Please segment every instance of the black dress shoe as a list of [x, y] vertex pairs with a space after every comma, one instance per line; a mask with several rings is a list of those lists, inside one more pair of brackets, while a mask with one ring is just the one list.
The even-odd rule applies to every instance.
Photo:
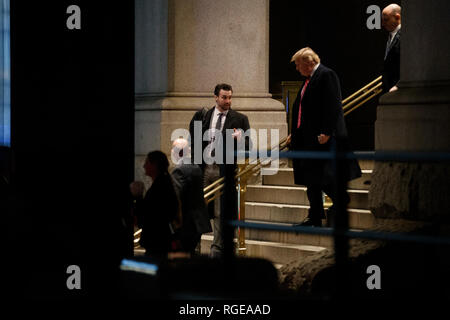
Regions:
[[322, 224], [321, 220], [314, 220], [308, 217], [303, 221], [303, 222], [299, 224], [295, 224], [294, 226], [308, 226], [321, 227], [322, 225]]

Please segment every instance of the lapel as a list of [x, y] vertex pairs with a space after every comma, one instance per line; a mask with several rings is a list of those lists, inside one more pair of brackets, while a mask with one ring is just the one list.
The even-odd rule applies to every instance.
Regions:
[[398, 41], [400, 41], [400, 37], [401, 29], [399, 29], [394, 38], [391, 42], [389, 46], [388, 47], [386, 55], [386, 57], [386, 59], [388, 54], [389, 56], [389, 53], [394, 46], [396, 46]]
[[222, 132], [225, 132], [225, 129], [231, 129], [230, 124], [231, 126], [231, 122], [234, 116], [234, 110], [233, 110], [230, 108], [227, 114], [223, 128]]
[[[317, 82], [320, 77], [320, 73], [322, 72], [323, 66], [321, 63], [310, 79], [308, 85], [305, 90], [302, 101], [304, 101], [307, 96], [309, 96], [311, 92], [311, 88], [312, 89], [316, 86]], [[303, 86], [302, 87], [303, 89]]]
[[[211, 123], [211, 118], [214, 112], [215, 107], [214, 105], [206, 114], [205, 119], [202, 125], [203, 132], [207, 131], [210, 127]], [[233, 119], [235, 115], [235, 111], [230, 108], [227, 114], [224, 125], [222, 131], [223, 132], [225, 132], [225, 129], [230, 129], [232, 124]]]
[[394, 45], [395, 47], [400, 40], [401, 30], [402, 29], [399, 29], [394, 38], [392, 42], [391, 43], [390, 47], [391, 49]]
[[202, 128], [203, 132], [207, 131], [209, 129], [211, 121], [212, 114], [214, 113], [215, 106], [211, 108], [207, 111], [204, 122], [202, 124]]

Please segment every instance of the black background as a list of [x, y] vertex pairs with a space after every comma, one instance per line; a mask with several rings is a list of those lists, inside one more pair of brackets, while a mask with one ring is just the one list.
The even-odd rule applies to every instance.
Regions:
[[[17, 294], [35, 298], [58, 298], [70, 295], [99, 295], [108, 291], [120, 260], [126, 249], [123, 244], [126, 237], [122, 225], [122, 220], [129, 210], [128, 184], [133, 180], [134, 150], [134, 1], [109, 2], [105, 1], [11, 1], [11, 146], [13, 161], [11, 180], [14, 198], [9, 217], [9, 252], [8, 267], [16, 276], [10, 286]], [[66, 268], [72, 264], [81, 266], [83, 290], [68, 291], [66, 287]], [[66, 27], [67, 7], [74, 4], [81, 8], [81, 30], [70, 30]]]

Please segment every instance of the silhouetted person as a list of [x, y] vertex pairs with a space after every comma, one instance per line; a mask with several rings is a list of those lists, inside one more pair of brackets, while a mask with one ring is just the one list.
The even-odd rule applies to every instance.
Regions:
[[165, 154], [160, 151], [152, 151], [147, 156], [143, 167], [147, 176], [151, 177], [153, 181], [151, 186], [143, 198], [143, 183], [138, 181], [133, 182], [130, 186], [131, 193], [136, 199], [135, 214], [137, 218], [138, 226], [142, 228], [140, 240], [140, 244], [146, 251], [146, 255], [161, 257], [167, 257], [167, 253], [172, 250], [172, 246], [173, 234], [176, 230], [179, 219], [179, 202], [172, 181], [171, 177], [168, 171], [169, 163]]

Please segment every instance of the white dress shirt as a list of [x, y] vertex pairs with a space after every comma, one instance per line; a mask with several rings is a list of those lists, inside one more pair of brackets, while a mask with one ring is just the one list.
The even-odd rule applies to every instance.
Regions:
[[401, 24], [399, 24], [394, 31], [390, 32], [390, 40], [388, 45], [390, 45], [392, 42], [396, 34], [397, 34], [401, 27]]
[[319, 66], [320, 64], [321, 63], [317, 63], [313, 69], [312, 73], [311, 74], [310, 76], [311, 78]]
[[[210, 127], [211, 129], [215, 129], [217, 121], [218, 121], [220, 111], [218, 110], [217, 105], [214, 110], [213, 114], [211, 118], [211, 122]], [[228, 111], [229, 110], [227, 110], [223, 112], [223, 115], [221, 119], [221, 125], [220, 127], [222, 131], [225, 122]]]

